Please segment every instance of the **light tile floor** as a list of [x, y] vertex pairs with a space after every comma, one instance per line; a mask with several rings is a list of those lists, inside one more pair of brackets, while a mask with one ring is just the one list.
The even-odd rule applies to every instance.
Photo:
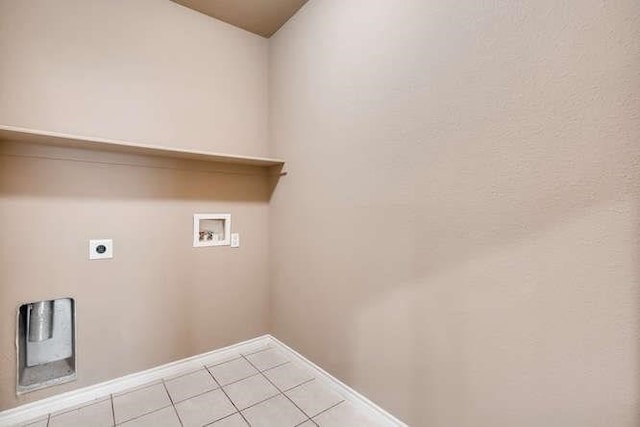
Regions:
[[364, 427], [381, 425], [319, 379], [306, 367], [288, 359], [287, 355], [274, 348], [268, 348], [249, 354], [243, 354], [236, 358], [175, 377], [169, 378], [99, 399], [89, 404], [50, 414], [46, 417], [24, 424], [31, 427], [103, 427], [111, 426], [134, 427], [316, 427]]

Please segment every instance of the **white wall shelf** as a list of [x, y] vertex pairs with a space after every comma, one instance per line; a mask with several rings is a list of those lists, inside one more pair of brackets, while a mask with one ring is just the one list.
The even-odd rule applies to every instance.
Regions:
[[271, 168], [269, 167], [284, 167], [285, 161], [280, 159], [234, 155], [200, 151], [180, 149], [149, 145], [92, 137], [87, 137], [4, 125], [0, 125], [0, 141], [8, 141], [25, 142], [56, 146], [97, 150], [152, 156], [195, 160]]

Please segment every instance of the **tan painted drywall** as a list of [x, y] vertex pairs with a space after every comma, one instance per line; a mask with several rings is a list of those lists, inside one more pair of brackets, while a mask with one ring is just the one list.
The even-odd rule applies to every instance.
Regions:
[[[268, 318], [267, 238], [269, 189], [262, 171], [249, 167], [213, 167], [193, 161], [175, 161], [17, 144], [2, 143], [0, 155], [0, 386], [0, 410], [65, 391], [103, 381], [238, 342], [267, 332]], [[15, 312], [19, 303], [73, 296], [77, 309], [77, 347], [78, 381], [27, 394], [15, 399]], [[232, 214], [232, 229], [242, 234], [242, 248], [192, 248], [192, 222], [194, 212], [227, 212]], [[114, 238], [114, 259], [101, 261], [88, 261], [88, 242], [90, 238]], [[40, 157], [81, 160], [52, 160]]]
[[262, 157], [267, 154], [267, 41], [263, 38], [190, 10], [168, 0], [79, 0], [35, 1], [0, 0], [0, 124], [134, 142]]
[[[194, 162], [0, 143], [0, 410], [207, 351], [268, 332], [268, 281], [267, 258], [269, 180], [256, 168], [215, 165], [227, 174], [211, 173], [212, 166]], [[215, 152], [259, 156], [267, 154], [267, 41], [166, 0], [19, 1], [0, 0], [0, 124]], [[76, 298], [78, 327], [77, 382], [15, 397], [15, 310], [20, 302], [70, 296]], [[233, 230], [242, 234], [242, 248], [192, 248], [192, 214], [198, 212], [231, 212]], [[115, 258], [109, 261], [87, 261], [89, 238], [114, 238]], [[78, 160], [48, 160], [24, 155]]]
[[639, 255], [640, 189], [640, 3], [633, 0], [606, 2], [588, 0], [479, 2], [355, 0], [311, 0], [270, 40], [271, 154], [287, 159], [289, 175], [275, 190], [270, 215], [272, 330], [279, 337], [413, 426], [628, 427], [640, 425], [640, 259]]

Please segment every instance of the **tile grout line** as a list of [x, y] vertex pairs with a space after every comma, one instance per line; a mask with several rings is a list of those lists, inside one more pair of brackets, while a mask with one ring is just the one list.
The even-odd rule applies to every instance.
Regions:
[[208, 393], [218, 390], [221, 387], [217, 386], [215, 388], [201, 392], [197, 394], [191, 396], [180, 400], [179, 401], [175, 401], [174, 405], [180, 404], [187, 401], [201, 396]]
[[316, 380], [316, 378], [311, 378], [311, 379], [303, 381], [301, 383], [289, 388], [285, 389], [283, 389], [281, 393], [283, 394], [301, 386]]
[[54, 417], [69, 413], [84, 408], [102, 403], [110, 398], [110, 395], [107, 395], [100, 397], [87, 402], [64, 409], [49, 414], [50, 417]]
[[[60, 411], [55, 415], [61, 415], [83, 408], [98, 404], [109, 399], [111, 402], [113, 421], [114, 426], [118, 425], [115, 418], [114, 399], [116, 397], [124, 396], [133, 392], [143, 390], [162, 383], [166, 389], [165, 381], [170, 381], [199, 372], [200, 369], [174, 376], [167, 380], [163, 379], [153, 381], [147, 384], [142, 384], [127, 390], [124, 390], [116, 394], [112, 393], [95, 399], [91, 402], [87, 402], [79, 406]], [[239, 356], [211, 365], [204, 366], [204, 369], [211, 374], [207, 368], [214, 367], [238, 360], [244, 359], [244, 355], [240, 354]], [[257, 372], [249, 376], [234, 381], [224, 385], [224, 387], [252, 377], [258, 375], [262, 372], [256, 368]], [[170, 395], [170, 397], [173, 405], [209, 392], [216, 389], [212, 389], [179, 401], [174, 402]], [[127, 422], [166, 408], [166, 406], [127, 420]], [[269, 347], [245, 354], [252, 355], [273, 349], [272, 347]], [[264, 370], [265, 372], [292, 362], [287, 361]], [[47, 427], [49, 426], [52, 415], [51, 413], [47, 415]], [[223, 387], [215, 381], [219, 388]]]
[[[162, 378], [163, 381], [171, 382], [171, 381], [179, 379], [189, 375], [192, 375], [199, 372], [203, 368], [198, 368], [198, 369], [187, 372], [166, 378]], [[240, 355], [239, 357], [231, 359], [212, 365], [207, 365], [205, 366], [212, 367], [219, 366], [223, 364], [227, 363], [240, 359]], [[127, 392], [122, 392], [122, 394], [127, 394]], [[142, 385], [140, 388], [144, 388]]]
[[[260, 372], [257, 372], [247, 377], [242, 378], [229, 383], [222, 386], [216, 381], [215, 387], [209, 390], [203, 391], [180, 400], [175, 402], [174, 404], [178, 404], [194, 398], [199, 397], [203, 395], [222, 388], [248, 379], [256, 376], [260, 375]], [[208, 371], [207, 367], [203, 368]]]
[[[194, 374], [200, 371], [201, 368], [187, 372], [166, 378], [162, 379], [166, 381], [171, 381], [190, 375]], [[206, 368], [216, 367], [228, 363], [241, 359], [242, 359], [242, 355], [228, 359], [221, 362], [209, 365], [204, 365], [205, 369]], [[268, 350], [267, 348], [263, 350], [258, 350], [257, 352]], [[124, 391], [123, 394], [127, 394]], [[253, 354], [255, 353], [250, 353]]]
[[[240, 412], [244, 411], [272, 399], [281, 395], [285, 393], [281, 392], [278, 392], [277, 394], [268, 397], [250, 405], [245, 408], [238, 412]], [[311, 379], [285, 390], [287, 392], [303, 385], [307, 383], [315, 380], [315, 378]], [[244, 379], [246, 379], [251, 378], [259, 374], [255, 374], [250, 377]], [[204, 392], [206, 393], [201, 393], [199, 396], [209, 392]], [[226, 387], [228, 385], [226, 385], [222, 387]], [[218, 389], [213, 389], [215, 390], [210, 390], [213, 391]], [[230, 385], [234, 383], [230, 383], [229, 385]], [[216, 420], [216, 422], [218, 421], [220, 420]], [[187, 400], [189, 399], [184, 399]]]
[[[291, 401], [286, 394], [288, 392], [313, 381], [318, 380], [314, 377], [301, 383], [287, 389], [282, 390], [278, 395], [265, 399], [250, 406], [251, 407], [259, 404], [275, 397], [281, 394], [288, 398]], [[347, 401], [344, 397], [343, 399], [327, 408], [322, 410], [311, 417], [299, 408], [303, 413], [310, 418], [299, 424], [304, 424], [305, 422], [310, 421], [316, 425], [318, 425], [313, 418], [314, 418], [326, 412]], [[276, 368], [287, 364], [288, 363], [293, 363], [291, 360], [274, 366], [261, 371], [246, 358], [248, 363], [258, 370], [269, 382], [273, 384], [276, 389], [281, 390], [272, 382], [264, 373]], [[297, 407], [298, 407], [293, 401], [291, 402]]]
[[[288, 361], [278, 364], [263, 370], [258, 370], [260, 373], [265, 372], [267, 372], [277, 368], [288, 364], [292, 364], [292, 362], [288, 360]], [[258, 368], [254, 366], [257, 370]]]
[[[283, 366], [287, 364], [292, 363], [291, 361], [284, 362], [264, 370], [265, 371], [261, 371], [253, 365], [250, 365], [257, 371], [252, 374], [225, 384], [224, 385], [220, 384], [219, 387], [227, 386], [238, 382], [252, 377], [258, 375], [262, 372], [270, 371], [271, 370]], [[208, 372], [210, 367], [211, 368], [230, 362], [238, 360], [243, 359], [243, 356], [238, 357], [238, 358], [221, 363], [221, 364], [205, 366], [204, 367]], [[176, 377], [170, 380], [176, 379], [180, 377]], [[199, 372], [195, 371], [191, 373]]]
[[242, 358], [241, 354], [240, 356], [234, 357], [230, 359], [217, 363], [209, 365], [202, 365], [206, 368], [207, 367], [213, 367], [220, 366], [220, 365], [234, 361], [235, 361]]
[[[161, 381], [172, 381], [181, 378], [185, 376], [194, 374], [200, 371], [201, 367], [197, 369], [187, 372], [159, 380], [156, 380], [150, 383], [134, 387], [130, 390], [125, 390], [117, 394], [120, 396], [155, 385]], [[243, 359], [245, 354], [241, 353], [241, 354], [230, 359], [225, 360], [221, 362], [209, 365], [204, 365], [204, 369], [215, 367], [238, 360]], [[251, 355], [274, 349], [271, 347], [267, 347], [250, 353], [246, 353], [246, 355]], [[264, 370], [267, 371], [292, 362], [288, 360], [287, 361]], [[250, 377], [256, 375], [256, 373], [246, 377], [224, 385], [226, 386]], [[261, 372], [259, 369], [258, 373]]]
[[181, 426], [184, 427], [184, 425], [178, 412], [172, 397], [171, 396], [169, 392], [164, 379], [162, 379], [162, 384], [168, 396], [171, 403], [171, 405], [178, 419]]
[[127, 420], [120, 423], [116, 423], [115, 426], [117, 427], [130, 422], [134, 420], [137, 420], [148, 415], [152, 414], [170, 407], [172, 405], [167, 405], [160, 408], [155, 409], [151, 411], [133, 417], [128, 419]]
[[[180, 400], [175, 400], [174, 404], [182, 403], [183, 402], [210, 392], [218, 389], [219, 388], [226, 387], [245, 380], [261, 374], [260, 370], [248, 376], [238, 379], [223, 385], [219, 384], [216, 380], [216, 387], [212, 389], [204, 391]], [[289, 361], [285, 362], [265, 370], [262, 372], [266, 372], [279, 367], [280, 367], [293, 362]], [[205, 365], [204, 369], [209, 372], [208, 368], [215, 366], [213, 365], [208, 367]], [[303, 384], [302, 383], [284, 391], [288, 391], [291, 389]], [[181, 377], [174, 377], [167, 381], [171, 381]], [[192, 372], [193, 373], [200, 372], [200, 370]], [[311, 381], [312, 380], [308, 380], [303, 383]], [[241, 357], [237, 358], [240, 359]]]
[[[216, 386], [212, 389], [201, 392], [175, 402], [175, 404], [178, 404], [186, 401], [203, 395], [222, 388], [245, 380], [251, 378], [260, 374], [260, 372], [255, 372], [257, 373], [251, 374], [251, 375], [234, 381], [224, 385], [224, 386], [220, 385], [215, 379], [214, 381], [216, 382]], [[203, 368], [207, 371], [208, 371], [207, 367]], [[208, 374], [212, 375], [210, 372]]]
[[324, 413], [346, 402], [348, 400], [344, 399], [340, 401], [321, 411], [314, 415], [311, 419], [316, 425], [318, 425], [313, 418], [315, 418]]
[[252, 355], [266, 351], [273, 349], [273, 347], [269, 346], [267, 346], [267, 347], [247, 353], [240, 353], [241, 355], [241, 357], [246, 356]]
[[[193, 396], [175, 403], [180, 403], [213, 391], [220, 389], [227, 397], [231, 402], [237, 411], [219, 419], [213, 421], [206, 426], [209, 426], [221, 420], [229, 417], [237, 413], [248, 423], [245, 417], [230, 398], [219, 384], [211, 372], [205, 367], [204, 367], [218, 387]], [[299, 384], [281, 391], [278, 387], [274, 387], [279, 391], [279, 393], [261, 400], [243, 409], [243, 411], [258, 405], [281, 395], [288, 397], [285, 393], [295, 389], [318, 379], [312, 378]], [[124, 424], [165, 409], [171, 405], [165, 406], [126, 420], [123, 423], [117, 424], [115, 418], [115, 413], [113, 395], [111, 395], [112, 412], [114, 419], [114, 426], [121, 426]], [[347, 400], [342, 400], [312, 416], [315, 417], [345, 402]], [[233, 384], [261, 374], [260, 370], [259, 372], [248, 377], [230, 383], [224, 386]], [[296, 426], [296, 427], [309, 421], [317, 425], [317, 423], [311, 417]], [[286, 362], [276, 366], [266, 369], [261, 372], [266, 372], [278, 366], [281, 366], [291, 362]], [[49, 421], [51, 418], [51, 414], [48, 414], [47, 426], [49, 426]], [[169, 393], [169, 397], [175, 409], [175, 404]], [[144, 389], [149, 387], [142, 387], [135, 390], [136, 391]], [[182, 425], [181, 417], [177, 414], [179, 420]], [[90, 404], [82, 407], [90, 406], [94, 404]], [[166, 385], [164, 389], [168, 392]], [[155, 383], [152, 385], [157, 385], [160, 383]], [[63, 413], [72, 412], [70, 410]], [[124, 396], [129, 393], [123, 393]], [[301, 411], [306, 415], [305, 411]]]
[[242, 418], [242, 416], [239, 411], [238, 412], [234, 412], [230, 414], [216, 420], [212, 422], [206, 424], [202, 427], [208, 427], [212, 426], [217, 423], [231, 417], [235, 415], [240, 415]]
[[[249, 427], [251, 427], [251, 425], [230, 397], [215, 377], [207, 367], [203, 367], [207, 370], [213, 379], [220, 388], [220, 389], [231, 403], [236, 410], [238, 414], [239, 414]], [[215, 420], [214, 423], [220, 420]], [[229, 414], [232, 415], [234, 414]]]
[[[243, 411], [282, 395], [296, 407], [307, 418], [295, 427], [302, 425], [308, 422], [318, 427], [320, 425], [313, 419], [346, 402], [346, 398], [311, 416], [294, 402], [286, 393], [311, 382], [316, 380], [315, 376], [292, 387], [280, 389], [265, 373], [288, 364], [293, 364], [293, 360], [288, 360], [261, 370], [246, 357], [276, 349], [272, 347], [268, 347], [249, 353], [242, 353], [238, 356], [215, 364], [202, 366], [233, 406], [236, 411], [226, 416], [212, 421], [209, 426], [238, 413], [249, 427], [252, 426], [242, 412]], [[278, 392], [278, 394], [259, 401], [240, 410], [227, 393], [224, 387], [252, 378], [261, 374]], [[167, 382], [197, 373], [199, 369], [171, 377], [168, 381], [162, 378], [149, 383], [140, 385], [128, 390], [124, 390], [117, 395], [113, 393], [95, 399], [91, 402], [77, 407], [65, 410], [55, 415], [60, 415], [102, 403], [109, 399], [114, 427], [122, 424], [117, 424], [115, 413], [115, 397], [123, 396], [161, 384], [168, 396], [172, 407], [182, 427], [185, 427], [176, 408], [177, 404], [216, 390], [215, 388], [175, 402], [168, 390]], [[222, 386], [209, 369], [242, 359], [258, 372], [243, 378], [236, 380]], [[167, 408], [168, 405], [123, 421], [124, 424]], [[50, 427], [53, 413], [48, 413], [46, 426]]]
[[259, 370], [263, 377], [270, 383], [288, 400], [299, 410], [308, 418], [305, 422], [309, 420], [310, 420], [314, 423], [316, 422], [312, 420], [311, 420], [311, 416], [310, 418], [307, 413], [304, 411], [291, 399], [275, 384], [264, 374], [264, 371], [261, 371], [244, 356], [242, 356], [245, 360], [255, 368]]
[[112, 394], [113, 397], [120, 397], [134, 392], [143, 390], [159, 384], [163, 380], [161, 379], [157, 380], [155, 380], [149, 383], [139, 385], [123, 391], [116, 393]]

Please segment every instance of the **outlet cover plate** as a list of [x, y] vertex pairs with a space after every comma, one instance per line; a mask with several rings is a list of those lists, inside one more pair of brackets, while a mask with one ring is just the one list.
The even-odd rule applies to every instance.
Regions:
[[93, 239], [89, 241], [89, 260], [104, 259], [109, 259], [113, 258], [113, 243], [112, 239]]

